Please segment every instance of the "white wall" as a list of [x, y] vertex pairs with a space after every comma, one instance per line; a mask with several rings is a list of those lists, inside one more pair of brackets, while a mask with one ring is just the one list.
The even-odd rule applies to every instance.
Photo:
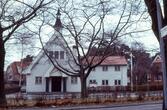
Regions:
[[87, 85], [89, 85], [89, 80], [96, 80], [97, 84], [97, 86], [102, 86], [102, 80], [108, 80], [109, 86], [114, 86], [114, 80], [121, 80], [121, 85], [126, 86], [127, 84], [127, 66], [120, 66], [120, 71], [115, 71], [115, 67], [113, 66], [108, 66], [108, 71], [104, 71], [102, 70], [102, 66], [99, 66], [95, 68], [95, 71], [92, 71], [88, 77], [87, 81]]
[[67, 80], [67, 92], [80, 92], [81, 91], [81, 87], [80, 78], [77, 78], [77, 84], [71, 84], [71, 77], [68, 77]]
[[45, 85], [46, 83], [45, 78], [42, 78], [42, 84], [35, 84], [35, 77], [31, 76], [33, 75], [29, 75], [25, 78], [27, 78], [26, 88], [26, 92], [45, 92]]
[[[47, 64], [47, 61], [46, 63], [42, 61], [44, 60], [42, 58], [34, 67], [34, 69], [33, 67], [30, 75], [26, 75], [26, 91], [29, 92], [45, 92], [46, 81], [45, 77], [43, 77], [47, 70], [49, 69], [50, 65]], [[35, 77], [42, 77], [42, 84], [35, 84]]]

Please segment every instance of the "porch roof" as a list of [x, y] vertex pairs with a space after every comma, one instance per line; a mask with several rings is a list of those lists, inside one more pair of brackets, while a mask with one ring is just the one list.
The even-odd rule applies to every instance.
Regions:
[[44, 77], [48, 77], [55, 76], [67, 77], [68, 76], [63, 73], [59, 71], [52, 66], [51, 66], [48, 70], [44, 75]]

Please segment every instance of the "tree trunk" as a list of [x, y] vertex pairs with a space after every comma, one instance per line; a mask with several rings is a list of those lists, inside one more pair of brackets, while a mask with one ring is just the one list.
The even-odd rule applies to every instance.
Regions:
[[5, 55], [5, 49], [3, 41], [3, 36], [2, 38], [3, 34], [3, 33], [1, 29], [0, 30], [0, 107], [5, 107], [7, 103], [6, 102], [5, 91], [4, 84], [5, 86], [4, 79], [4, 69]]
[[87, 93], [87, 87], [86, 78], [83, 77], [85, 76], [81, 76], [80, 78], [81, 84], [81, 97], [82, 99], [87, 98], [88, 94]]

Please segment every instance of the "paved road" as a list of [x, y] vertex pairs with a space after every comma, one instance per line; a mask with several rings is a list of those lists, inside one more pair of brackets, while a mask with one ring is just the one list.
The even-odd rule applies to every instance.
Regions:
[[156, 104], [152, 105], [147, 105], [133, 106], [119, 107], [108, 108], [104, 108], [92, 109], [81, 109], [84, 110], [162, 110], [162, 107], [161, 106], [163, 105], [159, 104]]
[[91, 106], [83, 107], [84, 106], [78, 107], [64, 107], [56, 108], [58, 107], [48, 108], [36, 108], [38, 107], [34, 108], [20, 109], [9, 109], [12, 110], [162, 110], [162, 104], [144, 104], [138, 105], [134, 104], [136, 105], [132, 105], [116, 106], [97, 106], [99, 105], [95, 106]]

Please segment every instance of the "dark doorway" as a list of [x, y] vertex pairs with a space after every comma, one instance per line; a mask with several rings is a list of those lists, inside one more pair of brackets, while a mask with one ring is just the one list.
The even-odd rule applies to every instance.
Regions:
[[46, 92], [49, 92], [49, 78], [46, 78]]
[[66, 78], [64, 76], [63, 81], [63, 92], [66, 92]]
[[61, 92], [61, 77], [52, 77], [52, 92]]

